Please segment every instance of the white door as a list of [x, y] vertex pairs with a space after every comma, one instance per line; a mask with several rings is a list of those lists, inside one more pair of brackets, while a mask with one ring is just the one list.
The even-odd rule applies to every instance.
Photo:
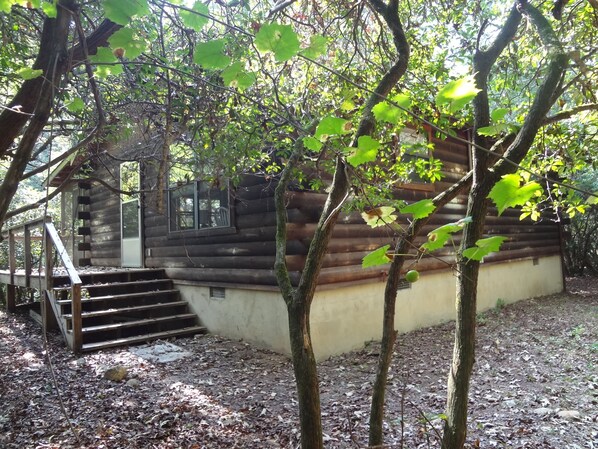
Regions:
[[131, 194], [121, 194], [121, 265], [124, 267], [143, 267], [143, 254], [141, 224], [141, 210], [138, 191], [140, 187], [139, 162], [132, 161], [122, 163], [120, 169], [121, 191], [128, 192], [136, 192]]

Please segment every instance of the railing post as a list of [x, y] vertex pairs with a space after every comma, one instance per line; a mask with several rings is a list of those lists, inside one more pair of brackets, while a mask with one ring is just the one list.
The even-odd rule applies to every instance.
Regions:
[[[43, 225], [44, 262], [45, 291], [51, 291], [53, 287], [53, 256], [52, 258], [53, 247], [52, 240], [47, 230], [44, 221]], [[44, 332], [48, 331], [51, 326], [49, 318], [50, 313], [52, 313], [51, 309], [50, 300], [47, 294], [43, 294], [41, 300], [41, 307], [42, 323]]]
[[31, 232], [30, 227], [27, 223], [24, 227], [24, 261], [25, 277], [25, 281], [26, 287], [30, 287], [31, 285], [32, 264], [31, 243]]
[[8, 231], [8, 232], [9, 272], [10, 275], [9, 284], [7, 284], [7, 312], [15, 312], [16, 308], [16, 287], [14, 283], [15, 281], [16, 260], [15, 249], [15, 238], [13, 229]]
[[73, 346], [72, 350], [76, 353], [80, 353], [82, 348], [82, 319], [81, 315], [82, 311], [81, 302], [81, 284], [73, 283], [71, 289], [71, 297], [72, 319], [72, 324]]

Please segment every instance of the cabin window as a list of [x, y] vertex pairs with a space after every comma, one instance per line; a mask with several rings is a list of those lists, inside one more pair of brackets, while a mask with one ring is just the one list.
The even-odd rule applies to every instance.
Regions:
[[430, 148], [425, 134], [409, 128], [404, 128], [399, 135], [399, 141], [401, 145], [402, 153], [402, 162], [409, 163], [412, 167], [407, 176], [406, 181], [402, 187], [420, 190], [434, 190], [433, 185], [427, 180], [422, 178], [418, 172], [418, 165], [421, 165], [423, 170], [425, 170], [430, 160]]
[[229, 193], [228, 188], [222, 189], [204, 181], [195, 181], [190, 183], [173, 187], [169, 192], [169, 204], [170, 228], [171, 232], [229, 227], [231, 226], [231, 219], [229, 203]]

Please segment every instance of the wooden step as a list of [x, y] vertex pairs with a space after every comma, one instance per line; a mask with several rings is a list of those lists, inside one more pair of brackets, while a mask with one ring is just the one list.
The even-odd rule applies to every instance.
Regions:
[[[109, 316], [109, 315], [122, 314], [141, 311], [162, 309], [169, 307], [178, 307], [187, 306], [187, 301], [174, 301], [172, 302], [160, 303], [156, 304], [118, 308], [114, 308], [96, 311], [82, 312], [81, 315], [83, 319], [87, 318]], [[72, 320], [72, 314], [63, 314], [62, 317], [68, 320]]]
[[[143, 298], [154, 296], [170, 295], [178, 293], [178, 290], [170, 289], [168, 290], [163, 290], [142, 292], [121, 294], [117, 295], [109, 295], [93, 297], [86, 297], [81, 299], [82, 304], [88, 303], [108, 301], [121, 301], [126, 299]], [[61, 300], [56, 301], [57, 304], [63, 306], [71, 304], [71, 299]]]
[[77, 235], [82, 236], [87, 236], [91, 235], [91, 229], [90, 227], [82, 226], [83, 227], [78, 227], [77, 234]]
[[91, 218], [91, 212], [89, 211], [78, 211], [77, 214], [77, 218], [83, 220], [90, 220]]
[[[87, 271], [80, 272], [79, 275], [84, 284], [98, 284], [114, 282], [126, 282], [138, 280], [143, 280], [166, 279], [165, 274], [163, 269], [128, 269], [126, 270]], [[63, 286], [67, 287], [70, 281], [66, 276], [55, 276], [54, 281], [54, 286], [59, 287]]]
[[170, 331], [166, 331], [135, 336], [105, 341], [83, 344], [82, 347], [82, 351], [87, 352], [119, 346], [123, 346], [138, 343], [142, 343], [153, 340], [203, 333], [207, 332], [206, 328], [202, 326], [193, 326]]
[[83, 195], [79, 195], [77, 198], [77, 203], [80, 205], [87, 205], [91, 204], [91, 201], [89, 196]]
[[[150, 280], [142, 280], [122, 282], [114, 281], [116, 282], [99, 283], [85, 284], [80, 287], [83, 289], [91, 290], [96, 290], [126, 287], [133, 286], [138, 287], [151, 285], [155, 284], [159, 284], [166, 285], [169, 287], [172, 285], [172, 281], [169, 279], [154, 279]], [[68, 286], [57, 286], [59, 287], [54, 287], [54, 291], [57, 292], [68, 290], [72, 287]]]
[[96, 332], [109, 331], [139, 326], [157, 324], [170, 321], [192, 319], [196, 318], [196, 315], [192, 313], [187, 313], [185, 314], [181, 314], [162, 317], [152, 318], [125, 322], [84, 327], [82, 330], [83, 335]]

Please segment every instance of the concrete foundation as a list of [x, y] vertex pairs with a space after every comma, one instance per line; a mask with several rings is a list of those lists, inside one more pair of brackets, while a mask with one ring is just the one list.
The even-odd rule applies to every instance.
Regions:
[[[193, 311], [199, 315], [201, 323], [212, 333], [235, 339], [240, 339], [277, 352], [290, 354], [286, 306], [279, 292], [274, 289], [269, 290], [211, 287], [189, 282], [175, 281], [176, 286]], [[316, 293], [311, 310], [311, 330], [316, 357], [320, 360], [359, 348], [369, 341], [380, 339], [383, 308], [384, 282], [349, 286], [320, 288]], [[495, 307], [498, 302], [506, 304], [527, 298], [560, 292], [564, 289], [560, 256], [551, 256], [537, 259], [529, 259], [482, 265], [479, 279], [478, 310], [482, 311]], [[451, 271], [422, 273], [421, 279], [406, 289], [399, 290], [397, 299], [396, 328], [400, 333], [452, 320], [455, 316], [455, 279]]]

